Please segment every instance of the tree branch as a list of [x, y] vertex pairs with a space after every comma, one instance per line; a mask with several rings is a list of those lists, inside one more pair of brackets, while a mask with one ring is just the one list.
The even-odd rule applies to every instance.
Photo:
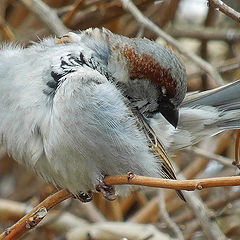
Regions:
[[132, 185], [137, 185], [153, 187], [162, 188], [166, 188], [178, 190], [185, 190], [192, 191], [197, 190], [195, 189], [201, 190], [205, 188], [219, 187], [228, 186], [236, 186], [240, 185], [240, 176], [221, 177], [213, 178], [200, 179], [186, 180], [175, 180], [169, 179], [155, 178], [143, 176], [138, 176], [133, 174], [132, 173], [130, 177], [128, 174], [125, 175], [107, 176], [104, 180], [105, 184], [108, 185], [123, 185], [127, 184]]
[[35, 208], [22, 218], [15, 224], [11, 227], [5, 230], [0, 236], [0, 240], [15, 240], [20, 238], [21, 236], [34, 227], [45, 217], [48, 211], [59, 203], [72, 196], [67, 190], [61, 190], [47, 198], [38, 205]]
[[[225, 186], [233, 186], [240, 185], [240, 176], [229, 177], [209, 178], [205, 179], [185, 180], [174, 180], [158, 178], [147, 177], [143, 176], [138, 176], [131, 173], [131, 174], [113, 176], [109, 176], [104, 179], [105, 184], [110, 185], [125, 185], [123, 184], [137, 185], [153, 187], [168, 188], [178, 190], [193, 190], [197, 189], [200, 190], [204, 188], [216, 187]], [[37, 225], [45, 216], [49, 210], [58, 204], [66, 199], [70, 198], [72, 195], [66, 190], [61, 190], [47, 198], [21, 219], [15, 224], [11, 227], [4, 231], [0, 236], [0, 240], [14, 240], [20, 237], [29, 230]]]
[[213, 66], [196, 55], [186, 50], [179, 42], [162, 30], [155, 24], [142, 14], [138, 9], [133, 3], [131, 0], [121, 0], [122, 2], [123, 8], [130, 12], [134, 17], [140, 24], [154, 32], [160, 37], [164, 39], [172, 45], [181, 53], [190, 59], [207, 73], [211, 76], [212, 76], [218, 85], [223, 85], [224, 83], [223, 79], [221, 77], [217, 71]]
[[217, 9], [218, 9], [225, 14], [236, 21], [240, 23], [240, 13], [236, 11], [224, 3], [220, 0], [209, 0], [209, 5]]
[[44, 23], [45, 23], [52, 33], [53, 33], [59, 36], [65, 34], [70, 31], [62, 22], [58, 17], [55, 11], [52, 9], [45, 3], [40, 0], [20, 0], [22, 4], [30, 10]]
[[164, 195], [164, 191], [161, 189], [158, 196], [159, 198], [159, 204], [160, 214], [163, 218], [166, 223], [169, 227], [176, 235], [178, 240], [184, 240], [183, 234], [182, 233], [180, 229], [176, 223], [171, 219], [167, 211], [165, 201]]

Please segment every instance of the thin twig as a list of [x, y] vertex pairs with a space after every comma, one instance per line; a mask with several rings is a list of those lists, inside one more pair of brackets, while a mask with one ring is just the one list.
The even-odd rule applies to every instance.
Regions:
[[[216, 209], [221, 209], [229, 203], [239, 199], [240, 197], [240, 192], [238, 191], [231, 191], [230, 193], [221, 195], [220, 197], [211, 199], [206, 201], [205, 203], [208, 208], [211, 209], [218, 210]], [[174, 222], [175, 222], [178, 224], [183, 224], [188, 221], [191, 221], [194, 217], [193, 213], [190, 211], [188, 210], [181, 213], [181, 214], [173, 218]]]
[[66, 24], [68, 24], [72, 19], [74, 15], [77, 11], [79, 7], [83, 4], [83, 0], [79, 0], [75, 1], [73, 5], [71, 10], [65, 14], [65, 16], [63, 18], [63, 22]]
[[[72, 196], [67, 190], [61, 190], [47, 198], [38, 205], [30, 212], [22, 218], [15, 224], [11, 227], [6, 230], [1, 234], [0, 235], [0, 240], [14, 240], [18, 239], [24, 234], [32, 228], [36, 226], [38, 222], [35, 223], [35, 217], [38, 217], [37, 220], [42, 220], [42, 218], [46, 215], [44, 214], [53, 207], [57, 205], [59, 203]], [[39, 215], [39, 210], [40, 212], [40, 218]]]
[[191, 194], [187, 193], [188, 194], [185, 194], [189, 207], [190, 206], [194, 213], [195, 217], [199, 220], [203, 231], [206, 235], [209, 240], [225, 240], [227, 239], [224, 235], [220, 230], [216, 224], [216, 223], [210, 220], [210, 215], [209, 217], [208, 211], [202, 201], [197, 197], [195, 193]]
[[209, 5], [219, 10], [231, 18], [235, 20], [240, 23], [240, 13], [236, 11], [224, 3], [220, 0], [209, 0]]
[[226, 29], [222, 30], [216, 29], [209, 27], [204, 27], [206, 28], [201, 27], [194, 29], [189, 29], [181, 27], [182, 28], [177, 27], [179, 28], [171, 28], [168, 33], [175, 38], [192, 38], [200, 40], [219, 40], [233, 43], [234, 42], [239, 42], [240, 40], [240, 31], [235, 29]]
[[161, 189], [159, 192], [159, 204], [160, 214], [163, 218], [166, 223], [169, 227], [176, 235], [178, 240], [184, 240], [183, 234], [182, 233], [178, 226], [170, 217], [167, 211], [165, 201], [164, 195], [164, 191]]
[[[158, 206], [158, 197], [154, 197], [141, 209], [128, 219], [129, 222], [138, 222], [145, 223], [151, 221], [151, 216], [153, 215], [157, 215], [159, 211]], [[196, 159], [189, 164], [188, 165], [183, 171], [183, 175], [188, 179], [190, 179], [195, 178], [198, 174], [204, 170], [208, 163], [209, 162], [207, 158], [203, 158], [199, 159]], [[222, 135], [220, 139], [219, 137], [218, 143], [215, 144], [211, 143], [210, 145], [208, 141], [207, 149], [212, 152], [215, 151], [220, 154], [221, 153], [226, 149], [229, 144], [229, 142], [231, 139], [231, 131], [229, 131]], [[166, 198], [167, 202], [175, 196], [176, 196], [175, 192], [171, 191], [170, 191], [166, 194]], [[211, 146], [211, 149], [208, 147]]]
[[[104, 181], [108, 185], [121, 185], [126, 184], [148, 186], [155, 187], [168, 188], [180, 190], [193, 190], [198, 189], [200, 190], [204, 188], [224, 186], [229, 186], [240, 185], [240, 176], [230, 177], [224, 177], [203, 179], [189, 180], [173, 180], [141, 176], [131, 175], [131, 178], [127, 173], [126, 175], [110, 176], [106, 177]], [[29, 213], [17, 222], [17, 223], [0, 235], [0, 240], [12, 240], [17, 239], [30, 229], [36, 225], [29, 224], [35, 213], [35, 216], [41, 207], [45, 207], [47, 211], [59, 203], [68, 198], [72, 195], [66, 190], [62, 190], [49, 197], [42, 202]]]
[[53, 33], [59, 36], [65, 34], [70, 31], [62, 22], [58, 17], [55, 11], [52, 9], [45, 3], [40, 0], [20, 0], [22, 4], [30, 10], [44, 23], [45, 23], [52, 33]]
[[0, 31], [4, 39], [9, 40], [7, 41], [11, 41], [15, 40], [15, 36], [9, 25], [7, 24], [1, 15], [0, 16]]
[[162, 30], [155, 24], [142, 14], [138, 9], [133, 3], [131, 0], [121, 0], [122, 2], [123, 8], [130, 12], [140, 24], [141, 24], [145, 27], [156, 33], [156, 34], [164, 39], [172, 45], [181, 53], [190, 59], [207, 73], [211, 76], [212, 76], [218, 85], [224, 85], [224, 81], [223, 80], [217, 71], [213, 66], [196, 55], [186, 50], [179, 42]]
[[[232, 71], [240, 69], [240, 58], [238, 57], [230, 59], [229, 59], [224, 62], [219, 64], [215, 66], [217, 70], [221, 73], [232, 72]], [[188, 79], [199, 75], [203, 74], [203, 71], [201, 70], [196, 70], [192, 72], [189, 71], [188, 74]]]
[[235, 160], [231, 163], [234, 165], [238, 167], [239, 169], [240, 167], [239, 153], [240, 139], [240, 130], [236, 130], [237, 134], [236, 140], [235, 143]]
[[230, 186], [239, 186], [240, 184], [240, 176], [219, 177], [215, 178], [198, 179], [186, 180], [175, 180], [169, 179], [155, 178], [143, 176], [131, 175], [131, 177], [130, 178], [128, 174], [124, 175], [108, 176], [104, 179], [105, 184], [108, 185], [138, 185], [152, 187], [165, 188], [179, 190], [186, 190], [190, 191], [197, 190], [195, 189], [201, 190], [205, 188], [217, 187]]
[[196, 154], [200, 156], [209, 158], [213, 160], [217, 161], [222, 164], [229, 167], [232, 167], [232, 162], [235, 160], [228, 158], [227, 158], [217, 154], [211, 153], [203, 149], [197, 147], [193, 147], [189, 149], [185, 149], [191, 152], [192, 151]]

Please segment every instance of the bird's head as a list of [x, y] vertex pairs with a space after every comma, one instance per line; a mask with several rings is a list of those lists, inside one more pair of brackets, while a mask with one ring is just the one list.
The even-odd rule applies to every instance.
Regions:
[[186, 71], [183, 62], [178, 55], [168, 48], [166, 48], [155, 42], [145, 39], [130, 39], [119, 35], [115, 40], [115, 34], [109, 35], [114, 38], [113, 42], [110, 37], [109, 40], [111, 47], [111, 56], [109, 64], [112, 74], [118, 82], [124, 85], [127, 85], [126, 89], [128, 89], [127, 94], [134, 101], [138, 101], [145, 105], [141, 109], [145, 109], [146, 115], [151, 115], [160, 112], [166, 119], [170, 123], [175, 127], [177, 127], [179, 114], [178, 113], [178, 108], [185, 96], [187, 90], [186, 75]]
[[68, 36], [72, 42], [84, 42], [89, 49], [93, 50], [95, 56], [101, 63], [107, 71], [122, 90], [124, 95], [129, 98], [130, 102], [144, 115], [148, 117], [160, 112], [166, 119], [170, 123], [177, 128], [178, 118], [178, 108], [185, 96], [186, 92], [186, 72], [184, 64], [180, 57], [171, 50], [155, 42], [146, 39], [130, 38], [114, 34], [106, 29], [91, 29], [75, 34], [71, 33]]

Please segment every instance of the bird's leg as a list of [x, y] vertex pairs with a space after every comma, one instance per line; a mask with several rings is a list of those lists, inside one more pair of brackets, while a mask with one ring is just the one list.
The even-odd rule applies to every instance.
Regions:
[[75, 196], [75, 197], [81, 201], [82, 202], [90, 202], [93, 198], [93, 194], [91, 190], [87, 192], [88, 193], [80, 192]]
[[115, 195], [115, 190], [114, 186], [110, 186], [105, 184], [103, 180], [101, 180], [97, 186], [96, 184], [96, 189], [97, 191], [102, 193], [105, 199], [112, 201], [116, 199], [117, 197], [116, 193]]

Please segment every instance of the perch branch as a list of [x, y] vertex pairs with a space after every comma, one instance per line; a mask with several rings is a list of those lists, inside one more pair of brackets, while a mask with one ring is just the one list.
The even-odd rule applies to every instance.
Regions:
[[162, 188], [166, 188], [178, 190], [185, 190], [192, 191], [197, 190], [195, 189], [201, 190], [204, 188], [220, 187], [227, 186], [236, 186], [240, 185], [240, 176], [221, 177], [213, 178], [200, 179], [186, 180], [175, 180], [169, 179], [155, 178], [143, 176], [138, 176], [133, 174], [132, 173], [130, 177], [129, 174], [125, 174], [127, 175], [107, 176], [104, 180], [105, 184], [110, 185], [123, 185], [123, 184], [147, 186], [152, 187]]
[[[147, 186], [154, 187], [168, 188], [178, 190], [191, 190], [207, 188], [213, 187], [228, 186], [233, 186], [240, 185], [240, 176], [228, 177], [210, 178], [206, 179], [184, 180], [173, 180], [140, 176], [135, 175], [131, 173], [131, 174], [113, 176], [109, 176], [104, 179], [105, 184], [110, 185], [121, 185], [126, 184]], [[9, 228], [0, 235], [0, 240], [15, 240], [17, 239], [29, 230], [34, 227], [44, 218], [48, 211], [59, 203], [68, 198], [72, 196], [67, 190], [61, 190], [47, 198], [10, 228]]]

